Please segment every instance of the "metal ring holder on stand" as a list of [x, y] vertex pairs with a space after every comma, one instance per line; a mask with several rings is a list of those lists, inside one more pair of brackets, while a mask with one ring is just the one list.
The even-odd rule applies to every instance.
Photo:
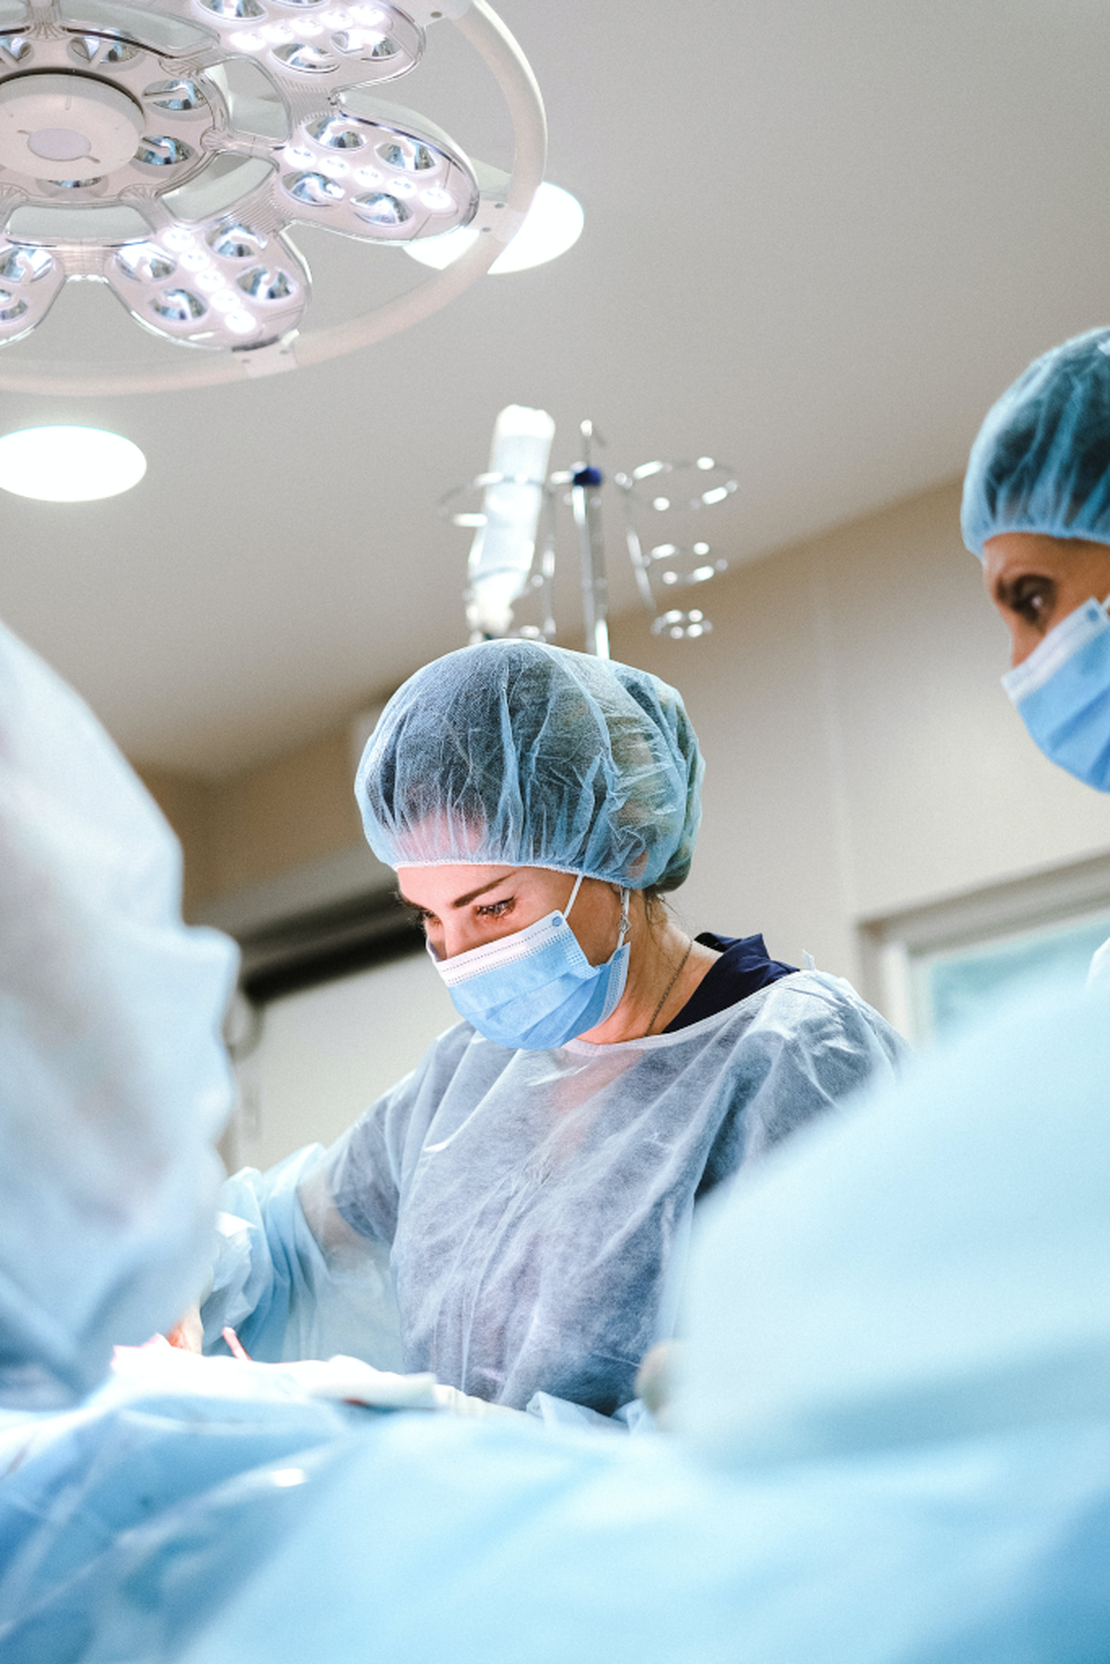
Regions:
[[[659, 606], [660, 594], [665, 602], [673, 602], [678, 591], [703, 584], [727, 570], [727, 561], [715, 554], [702, 533], [705, 511], [726, 501], [738, 488], [732, 469], [708, 457], [701, 457], [695, 462], [652, 462], [615, 477], [623, 499], [627, 546], [642, 601], [653, 616], [652, 633], [676, 639], [695, 639], [711, 632], [712, 624], [699, 607]], [[649, 539], [646, 553], [637, 520], [637, 510], [644, 522], [664, 525], [664, 535]], [[673, 529], [676, 518], [685, 523], [678, 542], [665, 532]], [[695, 534], [692, 538], [683, 534], [692, 520]]]
[[[641, 600], [652, 618], [651, 633], [676, 640], [695, 640], [710, 633], [713, 625], [700, 607], [675, 606], [682, 591], [699, 587], [726, 570], [729, 562], [714, 552], [705, 535], [704, 516], [731, 497], [739, 486], [732, 469], [705, 455], [692, 462], [650, 462], [613, 478], [622, 495], [627, 547]], [[465, 494], [507, 484], [543, 489], [542, 534], [536, 537], [529, 570], [519, 583], [518, 602], [538, 593], [543, 603], [542, 623], [492, 629], [484, 622], [475, 578], [464, 593], [471, 642], [506, 635], [551, 642], [557, 636], [552, 603], [558, 501], [568, 500], [573, 512], [580, 552], [585, 652], [609, 658], [608, 595], [602, 517], [603, 472], [592, 461], [593, 445], [606, 443], [589, 420], [579, 425], [583, 456], [573, 469], [550, 473], [543, 481], [490, 471], [444, 494], [438, 512], [457, 526], [478, 529], [486, 523], [482, 509], [459, 509]], [[514, 568], [528, 567], [528, 544], [522, 544], [523, 558]]]

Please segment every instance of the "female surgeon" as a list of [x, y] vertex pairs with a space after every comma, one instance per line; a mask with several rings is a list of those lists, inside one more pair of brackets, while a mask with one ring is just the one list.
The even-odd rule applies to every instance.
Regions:
[[463, 1019], [432, 1045], [415, 1071], [371, 1107], [330, 1151], [304, 1150], [265, 1176], [246, 1170], [227, 1184], [224, 1244], [203, 1314], [210, 1349], [231, 1323], [252, 1355], [269, 1360], [350, 1352], [382, 1368], [433, 1372], [440, 1382], [482, 1400], [523, 1410], [538, 1392], [609, 1414], [633, 1398], [637, 1368], [650, 1346], [669, 1336], [694, 1204], [734, 1172], [871, 1077], [889, 1075], [902, 1047], [894, 1032], [842, 980], [770, 961], [759, 938], [688, 937], [658, 899], [686, 879], [699, 821], [702, 760], [679, 695], [640, 670], [527, 641], [493, 641], [450, 654], [417, 672], [388, 703], [358, 768], [356, 790], [370, 847], [397, 871], [402, 896], [423, 922], [429, 955]]
[[[1003, 684], [1043, 754], [1095, 789], [1110, 793], [1110, 436], [1110, 329], [1102, 328], [1073, 339], [1036, 360], [988, 413], [971, 453], [963, 495], [962, 526], [967, 547], [982, 560], [986, 588], [1012, 634], [1012, 667]], [[1091, 974], [1110, 973], [1109, 942], [1097, 954]]]

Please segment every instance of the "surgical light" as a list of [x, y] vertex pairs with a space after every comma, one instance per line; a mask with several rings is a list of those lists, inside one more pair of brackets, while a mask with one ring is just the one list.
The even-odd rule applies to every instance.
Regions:
[[0, 437], [0, 488], [25, 497], [58, 502], [74, 502], [105, 498], [120, 494], [136, 485], [146, 473], [146, 458], [137, 445], [120, 435], [92, 427], [59, 425], [19, 430]]
[[[189, 362], [90, 371], [13, 359], [0, 366], [0, 390], [80, 394], [196, 386], [318, 362], [396, 332], [434, 311], [483, 274], [520, 228], [542, 178], [546, 141], [542, 103], [523, 53], [485, 0], [420, 0], [348, 6], [324, 0], [38, 0], [26, 8], [5, 3], [0, 45], [0, 347], [19, 342], [42, 323], [68, 280], [101, 281], [144, 329], [190, 351]], [[414, 244], [467, 228], [476, 247], [453, 267], [346, 324], [300, 334], [312, 294], [310, 270], [289, 232], [304, 224], [367, 244]], [[380, 99], [379, 86], [411, 71], [424, 57], [432, 30], [455, 26], [493, 76], [510, 111], [515, 147], [512, 173], [475, 162], [431, 120]]]
[[[578, 239], [585, 224], [582, 206], [568, 191], [545, 181], [539, 188], [519, 230], [489, 268], [491, 275], [511, 273], [543, 264], [564, 254]], [[425, 242], [406, 244], [406, 252], [422, 264], [442, 270], [453, 264], [478, 240], [479, 232], [469, 228], [460, 228]]]

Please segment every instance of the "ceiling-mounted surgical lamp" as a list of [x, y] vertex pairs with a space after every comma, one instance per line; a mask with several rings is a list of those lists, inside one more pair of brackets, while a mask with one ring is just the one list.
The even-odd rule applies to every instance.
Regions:
[[[196, 0], [0, 0], [0, 347], [21, 340], [42, 322], [68, 280], [104, 282], [137, 322], [163, 340], [194, 350], [191, 363], [138, 370], [60, 371], [51, 364], [0, 364], [0, 390], [62, 393], [141, 391], [201, 385], [317, 362], [385, 337], [435, 311], [486, 271], [519, 229], [543, 175], [546, 135], [539, 90], [519, 46], [484, 0]], [[347, 323], [300, 335], [312, 288], [308, 267], [288, 233], [300, 223], [366, 243], [413, 243], [470, 227], [475, 243], [462, 258], [403, 296]], [[476, 162], [429, 119], [381, 100], [377, 88], [417, 65], [433, 25], [453, 23], [492, 71], [513, 119], [515, 153], [511, 176]]]

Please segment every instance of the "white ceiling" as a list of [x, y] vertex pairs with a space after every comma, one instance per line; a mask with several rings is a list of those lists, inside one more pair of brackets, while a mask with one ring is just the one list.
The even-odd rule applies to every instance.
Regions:
[[[343, 361], [239, 387], [137, 398], [66, 400], [0, 395], [0, 432], [36, 421], [75, 420], [111, 425], [143, 446], [150, 468], [139, 489], [103, 504], [45, 505], [5, 496], [0, 507], [0, 613], [84, 692], [131, 755], [145, 762], [219, 775], [306, 738], [465, 639], [460, 599], [467, 535], [436, 521], [437, 497], [485, 465], [492, 418], [509, 401], [546, 405], [558, 421], [554, 461], [574, 461], [576, 421], [590, 415], [609, 440], [606, 467], [705, 451], [733, 462], [741, 487], [729, 510], [728, 553], [745, 559], [956, 474], [986, 405], [1038, 350], [1110, 316], [1110, 9], [1100, 0], [502, 0], [501, 13], [526, 49], [546, 98], [551, 134], [549, 175], [585, 203], [586, 233], [567, 257], [530, 273], [484, 279], [450, 308], [400, 337]], [[396, 88], [396, 98], [436, 119], [472, 154], [504, 165], [508, 125], [480, 82], [456, 75], [473, 60], [448, 25], [437, 28], [425, 64]], [[328, 322], [428, 275], [401, 253], [296, 232], [316, 276], [313, 322]], [[104, 290], [84, 284], [64, 292], [46, 326], [7, 356], [143, 357], [175, 350], [143, 337]], [[632, 603], [631, 581], [617, 570], [616, 602]]]

